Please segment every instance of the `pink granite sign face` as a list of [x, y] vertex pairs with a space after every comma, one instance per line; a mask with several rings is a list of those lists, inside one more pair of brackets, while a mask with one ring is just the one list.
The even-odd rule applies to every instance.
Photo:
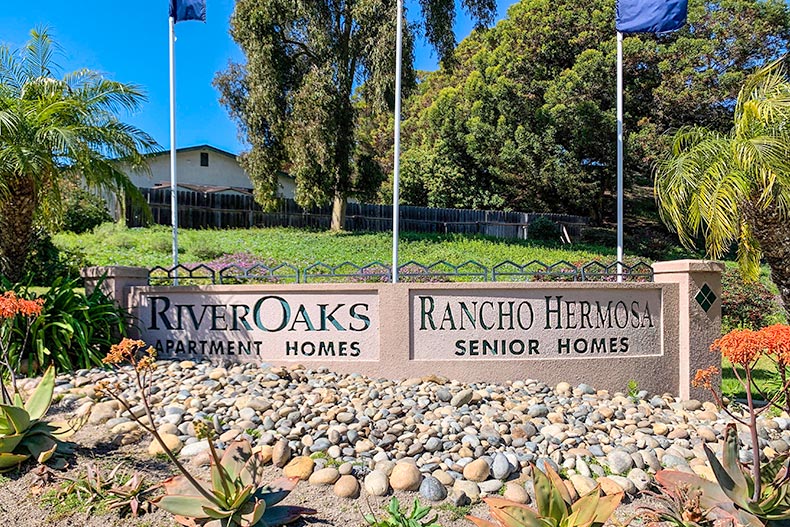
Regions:
[[379, 361], [379, 298], [376, 291], [330, 292], [325, 293], [284, 291], [277, 292], [211, 291], [191, 289], [162, 288], [159, 292], [141, 293], [136, 313], [140, 320], [139, 325], [148, 343], [156, 348], [160, 357], [195, 358], [227, 358], [232, 360], [279, 361], [324, 360], [328, 363], [340, 361]]
[[594, 358], [608, 360], [624, 357], [659, 357], [663, 355], [662, 320], [662, 294], [660, 288], [627, 290], [607, 289], [515, 289], [509, 290], [414, 290], [410, 291], [411, 351], [413, 360], [424, 361], [448, 360], [465, 361], [502, 359], [521, 360]]

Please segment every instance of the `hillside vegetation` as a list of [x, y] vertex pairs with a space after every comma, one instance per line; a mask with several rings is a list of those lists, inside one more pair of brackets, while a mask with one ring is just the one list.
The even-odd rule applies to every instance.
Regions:
[[[279, 262], [302, 266], [318, 262], [337, 264], [347, 261], [360, 265], [378, 261], [388, 263], [391, 259], [391, 235], [387, 233], [333, 233], [282, 228], [241, 230], [181, 230], [179, 234], [181, 263], [194, 263], [212, 260], [226, 254], [246, 253]], [[525, 263], [535, 259], [552, 264], [562, 260], [573, 262], [599, 260], [614, 260], [614, 250], [605, 247], [579, 245], [567, 246], [531, 241], [505, 240], [457, 235], [438, 235], [402, 233], [400, 247], [400, 262], [412, 260], [426, 264], [444, 260], [457, 265], [471, 259], [489, 267], [506, 260]], [[60, 233], [54, 237], [54, 242], [60, 250], [76, 254], [88, 265], [169, 266], [171, 261], [171, 232], [169, 228], [160, 226], [142, 229], [129, 229], [115, 224], [104, 224], [89, 234]]]

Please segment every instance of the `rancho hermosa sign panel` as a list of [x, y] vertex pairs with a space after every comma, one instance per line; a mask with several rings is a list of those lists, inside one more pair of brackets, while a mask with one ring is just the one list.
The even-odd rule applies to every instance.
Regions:
[[663, 352], [662, 331], [662, 301], [660, 289], [544, 289], [483, 290], [417, 290], [410, 292], [412, 355], [414, 360], [463, 360], [508, 359], [523, 360], [588, 358], [614, 360], [623, 357], [661, 356]]

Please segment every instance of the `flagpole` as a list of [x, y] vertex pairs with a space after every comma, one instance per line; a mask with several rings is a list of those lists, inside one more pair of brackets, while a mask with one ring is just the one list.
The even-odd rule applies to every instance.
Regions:
[[398, 283], [398, 273], [399, 225], [399, 189], [401, 109], [401, 87], [402, 65], [402, 28], [403, 0], [397, 0], [396, 51], [395, 105], [394, 138], [394, 166], [393, 189], [393, 236], [392, 259], [392, 283]]
[[[175, 20], [173, 16], [169, 16], [169, 65], [170, 69], [169, 74], [170, 96], [170, 161], [171, 183], [171, 212], [172, 234], [172, 264], [174, 268], [178, 267], [178, 212], [177, 205], [176, 140], [175, 97]], [[178, 275], [176, 269], [174, 269], [174, 285], [178, 285]]]
[[617, 131], [617, 282], [622, 282], [623, 278], [623, 211], [624, 207], [623, 200], [623, 95], [623, 33], [618, 30], [617, 35]]

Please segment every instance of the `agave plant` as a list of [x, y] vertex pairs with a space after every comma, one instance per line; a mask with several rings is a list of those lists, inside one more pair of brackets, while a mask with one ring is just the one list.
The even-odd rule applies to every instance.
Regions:
[[[790, 461], [787, 456], [779, 456], [760, 467], [760, 491], [758, 499], [754, 499], [755, 482], [752, 475], [752, 471], [740, 463], [738, 454], [740, 447], [736, 426], [731, 423], [725, 428], [722, 456], [720, 461], [705, 444], [704, 450], [716, 480], [712, 482], [691, 474], [674, 471], [661, 471], [656, 476], [656, 480], [665, 488], [675, 491], [682, 485], [701, 490], [700, 505], [709, 510], [712, 517], [726, 518], [744, 526], [755, 527], [787, 524], [786, 520], [790, 519]], [[754, 461], [759, 464], [759, 458]]]
[[495, 522], [471, 516], [466, 517], [479, 527], [600, 527], [611, 517], [623, 497], [623, 492], [601, 497], [598, 488], [579, 498], [567, 488], [558, 474], [547, 464], [544, 473], [533, 465], [532, 470], [537, 506], [537, 511], [527, 506], [501, 498], [490, 497], [483, 499], [490, 508], [490, 513]]
[[194, 484], [182, 475], [173, 477], [162, 483], [166, 494], [153, 502], [160, 508], [174, 514], [177, 522], [188, 527], [268, 527], [287, 524], [306, 514], [315, 514], [316, 510], [294, 506], [277, 506], [297, 484], [298, 478], [281, 478], [266, 487], [262, 482], [264, 463], [261, 454], [253, 454], [250, 443], [245, 440], [232, 442], [219, 460], [213, 444], [209, 439], [210, 450], [212, 457], [210, 482], [197, 481], [202, 487], [196, 488]]
[[27, 402], [23, 402], [19, 393], [15, 394], [11, 404], [0, 404], [0, 472], [8, 472], [30, 458], [42, 463], [50, 459], [60, 447], [63, 451], [64, 444], [61, 440], [71, 436], [79, 427], [80, 423], [52, 423], [41, 420], [50, 406], [54, 389], [55, 371], [51, 365], [45, 373], [41, 381]]

